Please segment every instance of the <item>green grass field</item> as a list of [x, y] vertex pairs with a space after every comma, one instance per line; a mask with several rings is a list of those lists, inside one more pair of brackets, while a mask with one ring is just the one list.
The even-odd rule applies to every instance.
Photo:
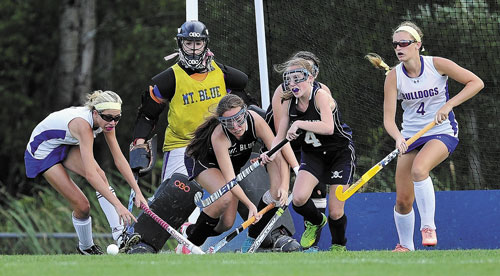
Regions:
[[246, 254], [224, 253], [209, 255], [181, 255], [169, 254], [143, 255], [91, 256], [69, 255], [0, 255], [0, 275], [104, 275], [108, 276], [119, 275], [138, 275], [142, 276], [157, 275], [196, 275], [200, 276], [217, 275], [299, 275], [303, 276], [310, 275], [442, 275], [500, 275], [500, 250], [431, 250], [406, 253], [394, 253], [387, 251], [363, 251], [336, 253], [327, 252], [313, 253], [268, 253]]

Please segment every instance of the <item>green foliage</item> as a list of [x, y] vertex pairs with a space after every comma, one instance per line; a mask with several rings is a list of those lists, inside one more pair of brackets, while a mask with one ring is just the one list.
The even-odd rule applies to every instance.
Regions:
[[[36, 233], [75, 233], [72, 221], [72, 211], [68, 202], [53, 188], [48, 183], [43, 186], [35, 186], [33, 196], [23, 195], [15, 198], [8, 193], [4, 189], [0, 189], [0, 197], [4, 199], [5, 206], [0, 209], [0, 232], [27, 233], [27, 238], [0, 239], [0, 254], [65, 254], [74, 253], [78, 239], [36, 238]], [[92, 227], [94, 233], [111, 233], [108, 223], [95, 195], [95, 191], [83, 178], [72, 175], [74, 180], [88, 198], [91, 207]], [[121, 202], [127, 205], [130, 192], [130, 187], [116, 171], [108, 175], [108, 180]], [[139, 182], [145, 197], [152, 196], [146, 191], [151, 190], [151, 184], [144, 181]], [[104, 248], [114, 240], [110, 238], [96, 238], [95, 242]], [[134, 214], [138, 216], [139, 210], [134, 207]]]
[[[40, 183], [39, 179], [32, 181], [25, 177], [23, 154], [32, 131], [36, 124], [54, 110], [53, 98], [57, 81], [57, 61], [59, 54], [59, 36], [60, 0], [16, 1], [10, 0], [0, 2], [0, 34], [1, 38], [0, 43], [0, 101], [3, 107], [0, 111], [0, 135], [3, 145], [0, 149], [0, 166], [2, 170], [0, 177], [0, 185], [11, 195], [33, 193], [33, 187]], [[176, 33], [176, 28], [184, 22], [184, 0], [166, 0], [151, 2], [124, 0], [115, 1], [97, 1], [98, 24], [96, 42], [96, 58], [92, 89], [115, 90], [124, 100], [123, 111], [124, 115], [117, 130], [117, 137], [124, 153], [128, 153], [128, 146], [132, 139], [132, 133], [137, 108], [141, 100], [141, 95], [148, 87], [150, 78], [172, 65], [163, 61], [163, 57], [171, 53], [176, 48], [173, 38]], [[112, 166], [111, 157], [103, 138], [97, 137], [95, 147], [96, 160], [106, 169]], [[162, 119], [158, 127], [161, 136], [167, 122]], [[110, 62], [106, 64], [99, 63], [110, 58]], [[112, 51], [105, 51], [110, 44]], [[104, 53], [106, 59], [98, 55]]]
[[[44, 0], [42, 1], [1, 1], [0, 6], [0, 12], [2, 16], [0, 22], [0, 65], [0, 101], [2, 105], [0, 112], [0, 137], [2, 137], [2, 147], [0, 147], [0, 166], [2, 170], [0, 177], [0, 187], [5, 185], [11, 193], [28, 189], [24, 175], [23, 153], [30, 135], [30, 131], [41, 118], [46, 115], [49, 106], [45, 106], [50, 96], [50, 92], [56, 76], [53, 74], [55, 61], [57, 60], [58, 31], [58, 9], [59, 1], [53, 0]], [[46, 16], [51, 13], [55, 16]]]
[[[163, 57], [170, 54], [177, 48], [174, 38], [177, 32], [177, 28], [184, 22], [184, 1], [178, 0], [172, 1], [163, 0], [154, 2], [134, 1], [114, 1], [118, 3], [103, 1], [98, 2], [103, 7], [99, 11], [100, 28], [97, 37], [97, 48], [101, 47], [103, 42], [107, 39], [111, 40], [113, 47], [112, 70], [110, 76], [105, 75], [101, 76], [100, 71], [95, 72], [96, 80], [95, 86], [113, 90], [121, 96], [124, 102], [122, 107], [124, 115], [117, 130], [117, 135], [123, 152], [128, 152], [128, 146], [132, 139], [132, 132], [135, 121], [137, 108], [141, 102], [141, 97], [150, 85], [150, 79], [170, 66], [173, 62], [166, 62]], [[158, 146], [161, 150], [163, 133], [166, 126], [166, 113], [164, 113], [157, 127], [159, 138]], [[111, 78], [111, 87], [107, 87], [107, 82], [102, 77]], [[100, 156], [101, 160], [107, 159], [107, 157]]]

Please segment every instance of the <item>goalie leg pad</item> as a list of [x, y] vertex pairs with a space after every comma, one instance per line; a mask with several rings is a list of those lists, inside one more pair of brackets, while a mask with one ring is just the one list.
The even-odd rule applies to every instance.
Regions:
[[[150, 205], [150, 209], [175, 229], [178, 229], [187, 219], [196, 207], [194, 200], [194, 195], [198, 192], [202, 191], [201, 187], [193, 181], [189, 181], [187, 176], [176, 173], [164, 184], [160, 185], [162, 188], [155, 192], [155, 195]], [[142, 241], [153, 247], [156, 252], [160, 251], [168, 239], [171, 235], [151, 218], [143, 212], [137, 217], [137, 222], [134, 227], [135, 231], [142, 236]]]

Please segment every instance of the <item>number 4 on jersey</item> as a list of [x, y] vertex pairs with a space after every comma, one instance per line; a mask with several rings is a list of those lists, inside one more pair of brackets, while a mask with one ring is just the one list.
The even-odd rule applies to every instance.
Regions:
[[416, 112], [417, 113], [419, 113], [423, 116], [425, 114], [424, 103], [423, 101], [418, 108]]
[[309, 131], [307, 131], [305, 135], [304, 141], [308, 144], [312, 144], [314, 147], [318, 147], [321, 146], [321, 142], [316, 137], [314, 133]]

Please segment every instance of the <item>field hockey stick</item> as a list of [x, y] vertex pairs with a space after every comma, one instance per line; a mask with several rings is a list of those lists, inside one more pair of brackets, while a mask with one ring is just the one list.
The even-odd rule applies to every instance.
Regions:
[[[345, 201], [350, 197], [390, 162], [399, 154], [399, 149], [396, 149], [393, 151], [382, 160], [370, 169], [358, 180], [353, 184], [345, 191], [343, 191], [343, 187], [339, 185], [336, 189], [335, 192], [336, 197], [341, 201]], [[436, 125], [434, 121], [427, 125], [421, 130], [412, 137], [405, 142], [409, 146], [418, 139], [425, 133]]]
[[174, 238], [180, 243], [187, 247], [192, 253], [197, 254], [205, 254], [205, 252], [191, 242], [162, 219], [146, 206], [145, 204], [141, 203], [141, 209], [154, 220], [163, 228]]
[[[128, 203], [128, 209], [132, 214], [133, 209], [133, 205], [135, 196], [135, 192], [131, 187], [131, 190]], [[134, 171], [133, 172], [133, 173], [136, 183], [138, 183], [138, 180], [139, 176], [138, 172]], [[127, 232], [133, 232], [133, 227], [132, 225], [128, 225], [127, 228]]]
[[[203, 192], [197, 192], [194, 197], [195, 204], [200, 208], [204, 208], [210, 205], [229, 191], [252, 172], [260, 166], [260, 157], [258, 160], [239, 173], [235, 178], [226, 184], [207, 198], [202, 200]], [[289, 140], [285, 138], [277, 145], [270, 150], [266, 155], [270, 157], [271, 156], [285, 145]], [[299, 131], [296, 133], [300, 134]]]
[[[247, 228], [256, 220], [256, 216], [252, 216], [251, 218], [244, 222], [236, 229], [229, 234], [227, 235], [221, 240], [212, 246], [211, 246], [207, 249], [206, 253], [215, 253], [217, 252], [233, 239]], [[263, 209], [257, 213], [262, 216], [270, 210], [275, 207], [275, 203], [273, 202], [272, 202]]]
[[251, 246], [248, 251], [248, 253], [254, 253], [259, 247], [266, 237], [271, 231], [275, 224], [293, 200], [293, 194], [294, 193], [290, 194], [287, 200], [286, 205], [282, 206], [277, 210], [275, 214], [267, 224]]
[[[133, 204], [135, 196], [135, 192], [132, 188], [130, 194], [129, 198], [128, 207], [129, 212], [132, 212], [133, 210]], [[137, 183], [138, 179], [137, 175], [135, 172], [134, 175]]]

